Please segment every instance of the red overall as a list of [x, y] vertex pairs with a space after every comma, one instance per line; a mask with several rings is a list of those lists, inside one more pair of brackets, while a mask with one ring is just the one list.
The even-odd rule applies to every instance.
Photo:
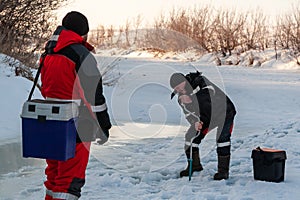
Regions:
[[71, 199], [78, 199], [78, 196], [73, 194], [80, 194], [81, 188], [85, 182], [85, 174], [87, 163], [88, 163], [90, 146], [90, 142], [86, 142], [82, 143], [76, 143], [76, 150], [75, 157], [70, 159], [66, 161], [46, 160], [48, 166], [45, 171], [46, 176], [47, 174], [47, 179], [44, 183], [47, 189], [46, 194], [46, 200]]
[[[63, 29], [59, 32], [59, 36], [56, 42], [57, 43], [53, 49], [53, 53], [47, 54], [44, 60], [44, 63], [41, 72], [42, 90], [42, 94], [45, 98], [68, 99], [66, 100], [75, 99], [80, 99], [80, 92], [76, 90], [75, 81], [77, 76], [75, 68], [76, 67], [76, 63], [67, 57], [59, 54], [60, 50], [72, 44], [81, 44], [84, 46], [88, 44], [83, 41], [82, 37], [71, 31]], [[76, 144], [76, 150], [75, 157], [66, 161], [46, 160], [47, 166], [45, 172], [47, 179], [44, 184], [46, 188], [46, 199], [48, 200], [65, 199], [70, 200], [79, 198], [81, 190], [85, 182], [85, 173], [89, 158], [90, 146], [91, 142], [81, 142]]]

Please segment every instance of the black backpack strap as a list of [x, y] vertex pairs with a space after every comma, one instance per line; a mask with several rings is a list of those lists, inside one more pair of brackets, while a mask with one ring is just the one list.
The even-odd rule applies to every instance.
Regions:
[[38, 70], [35, 77], [34, 82], [29, 95], [27, 100], [30, 101], [32, 97], [33, 93], [38, 81], [42, 66], [43, 66], [45, 58], [47, 54], [47, 52], [45, 52], [41, 55], [41, 59], [42, 59], [39, 66]]

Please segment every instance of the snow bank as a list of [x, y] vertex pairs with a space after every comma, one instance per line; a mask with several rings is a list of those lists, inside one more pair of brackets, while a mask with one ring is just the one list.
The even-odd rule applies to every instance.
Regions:
[[217, 59], [217, 56], [211, 53], [203, 54], [195, 49], [191, 49], [183, 52], [164, 52], [153, 50], [125, 50], [115, 48], [108, 50], [98, 50], [97, 52], [99, 56], [112, 56], [128, 58], [139, 58], [156, 59], [162, 61], [191, 62], [202, 63], [214, 65], [229, 65], [238, 66], [257, 67], [270, 68], [282, 70], [300, 70], [300, 65], [298, 65], [296, 59], [289, 54], [289, 52], [282, 50], [277, 51], [277, 53], [272, 49], [268, 49], [264, 51], [255, 51], [253, 50], [245, 52], [241, 54], [234, 54], [230, 56], [222, 57], [219, 54]]
[[[230, 56], [228, 56], [224, 58], [220, 57], [220, 61], [219, 62], [223, 65], [234, 65], [252, 67], [257, 67], [270, 68], [282, 70], [296, 70], [300, 69], [300, 65], [298, 65], [296, 59], [290, 55], [290, 53], [284, 50], [280, 50], [276, 52], [272, 49], [268, 49], [264, 51], [253, 51], [255, 50], [248, 51], [238, 55], [239, 54], [234, 54]], [[216, 57], [214, 56], [215, 58], [213, 59], [216, 64]]]
[[[6, 56], [0, 53], [0, 80], [1, 106], [0, 111], [1, 109], [0, 122], [0, 131], [1, 129], [0, 138], [0, 145], [7, 142], [11, 142], [11, 140], [20, 140], [21, 135], [20, 134], [20, 123], [21, 119], [20, 116], [23, 102], [27, 100], [29, 92], [32, 86], [32, 82], [22, 77], [16, 77], [14, 72], [14, 68], [9, 66], [4, 61]], [[36, 98], [42, 98], [37, 88], [33, 96]]]
[[[117, 85], [104, 88], [111, 117], [114, 121], [109, 142], [102, 146], [93, 144], [87, 171], [87, 180], [82, 192], [82, 200], [103, 199], [181, 199], [185, 200], [196, 199], [262, 199], [267, 198], [277, 200], [289, 199], [294, 200], [299, 199], [300, 169], [299, 152], [300, 134], [299, 109], [300, 81], [298, 71], [284, 71], [273, 68], [264, 67], [260, 68], [251, 68], [235, 66], [224, 66], [216, 68], [206, 62], [213, 61], [213, 55], [206, 55], [198, 62], [193, 63], [194, 67], [202, 71], [206, 76], [220, 84], [234, 101], [238, 112], [232, 139], [232, 155], [229, 180], [213, 181], [212, 179], [217, 167], [215, 132], [209, 133], [200, 146], [201, 152], [201, 161], [205, 170], [194, 174], [190, 182], [185, 178], [179, 178], [179, 173], [187, 164], [183, 151], [184, 139], [184, 134], [189, 126], [181, 121], [182, 114], [175, 100], [171, 101], [168, 79], [175, 70], [185, 73], [195, 70], [192, 66], [182, 62], [127, 58], [120, 61], [119, 66], [121, 77]], [[43, 199], [45, 194], [43, 183], [44, 179], [44, 163], [24, 165], [14, 171], [11, 166], [20, 159], [21, 150], [13, 146], [13, 151], [7, 153], [7, 157], [1, 157], [1, 168], [6, 167], [12, 172], [0, 175], [0, 198], [5, 200], [14, 199]], [[10, 68], [1, 62], [0, 67], [1, 112], [0, 117], [0, 142], [20, 139], [20, 117], [21, 105], [27, 98], [32, 83], [24, 78], [14, 76]], [[287, 151], [285, 181], [280, 183], [273, 183], [253, 180], [251, 151], [258, 146], [280, 149]], [[40, 95], [36, 90], [35, 97]]]

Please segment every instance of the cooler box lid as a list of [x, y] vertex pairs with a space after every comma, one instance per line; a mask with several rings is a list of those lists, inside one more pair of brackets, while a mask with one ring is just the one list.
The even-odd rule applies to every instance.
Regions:
[[263, 148], [257, 147], [257, 148], [252, 150], [252, 153], [251, 158], [257, 159], [256, 158], [264, 157], [264, 159], [273, 160], [283, 160], [287, 159], [286, 152], [284, 150], [280, 150], [268, 148]]
[[33, 99], [35, 100], [26, 101], [23, 105], [21, 117], [24, 118], [39, 119], [42, 117], [46, 119], [47, 120], [51, 120], [68, 121], [73, 118], [77, 118], [79, 114], [78, 106], [75, 102], [71, 101], [57, 101], [49, 100]]

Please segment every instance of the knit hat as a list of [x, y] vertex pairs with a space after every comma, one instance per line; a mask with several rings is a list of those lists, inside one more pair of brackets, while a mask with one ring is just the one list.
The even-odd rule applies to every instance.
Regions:
[[187, 81], [187, 80], [183, 74], [179, 73], [174, 73], [170, 78], [170, 85], [173, 89], [174, 88], [181, 83], [185, 81]]
[[87, 18], [81, 13], [76, 11], [72, 11], [68, 13], [67, 13], [65, 17], [64, 17], [62, 21], [62, 25], [67, 29], [73, 31], [81, 36], [86, 35], [89, 31], [89, 27]]

